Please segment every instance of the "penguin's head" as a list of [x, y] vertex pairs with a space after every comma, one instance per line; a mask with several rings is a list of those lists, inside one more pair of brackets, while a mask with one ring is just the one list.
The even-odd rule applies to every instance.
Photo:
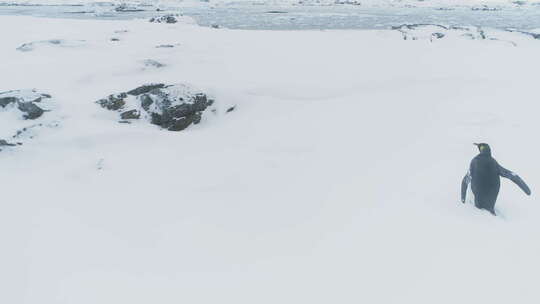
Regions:
[[483, 154], [491, 154], [491, 149], [489, 145], [485, 143], [474, 143], [478, 148], [480, 153]]

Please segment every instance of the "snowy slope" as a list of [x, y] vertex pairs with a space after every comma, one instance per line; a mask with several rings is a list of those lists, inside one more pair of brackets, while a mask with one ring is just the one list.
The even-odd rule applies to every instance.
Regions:
[[[539, 128], [537, 76], [540, 41], [523, 34], [485, 30], [488, 36], [500, 40], [474, 39], [449, 30], [441, 40], [421, 32], [406, 40], [400, 31], [239, 31], [203, 28], [188, 24], [153, 24], [143, 21], [93, 21], [0, 17], [0, 28], [11, 28], [0, 44], [0, 91], [37, 88], [52, 95], [57, 105], [52, 115], [60, 121], [57, 128], [44, 128], [21, 146], [0, 151], [0, 238], [2, 242], [0, 261], [0, 303], [105, 303], [491, 303], [539, 303], [536, 275], [540, 270], [539, 203], [535, 193], [540, 180], [539, 145], [534, 141]], [[119, 124], [114, 113], [103, 110], [93, 102], [110, 94], [125, 91], [147, 82], [188, 83], [214, 95], [220, 112], [183, 132], [169, 132], [147, 124]], [[534, 193], [529, 198], [505, 180], [497, 205], [501, 218], [459, 203], [459, 184], [475, 151], [472, 142], [489, 142], [500, 164], [521, 174]], [[48, 40], [85, 41], [71, 48], [45, 44], [27, 53], [15, 50], [23, 43]], [[145, 70], [144, 61], [152, 58], [167, 66]], [[155, 48], [162, 44], [180, 44], [173, 48]], [[226, 115], [223, 110], [237, 104], [236, 110]]]

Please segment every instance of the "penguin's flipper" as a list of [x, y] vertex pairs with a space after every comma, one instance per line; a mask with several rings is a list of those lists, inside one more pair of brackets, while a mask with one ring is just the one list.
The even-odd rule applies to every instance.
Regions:
[[470, 172], [468, 172], [464, 177], [461, 184], [461, 199], [462, 203], [465, 203], [466, 197], [467, 188], [469, 184], [471, 179]]
[[502, 177], [510, 179], [512, 181], [522, 189], [527, 195], [531, 195], [531, 191], [530, 189], [527, 185], [518, 175], [511, 171], [499, 165], [499, 173]]

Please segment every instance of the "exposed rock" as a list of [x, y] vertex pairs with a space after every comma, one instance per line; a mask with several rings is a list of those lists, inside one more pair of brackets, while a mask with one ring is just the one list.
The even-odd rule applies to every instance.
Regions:
[[9, 143], [5, 140], [0, 139], [0, 147], [9, 146], [15, 146], [18, 144], [15, 144]]
[[139, 97], [139, 99], [141, 103], [141, 107], [146, 111], [150, 111], [150, 106], [152, 105], [154, 101], [153, 100], [150, 96], [146, 95], [143, 95]]
[[136, 119], [143, 118], [154, 124], [171, 131], [181, 131], [193, 124], [198, 124], [201, 120], [203, 113], [214, 101], [201, 92], [194, 90], [186, 85], [180, 84], [175, 85], [155, 84], [146, 84], [125, 93], [111, 95], [107, 98], [98, 101], [99, 104], [110, 110], [118, 111], [124, 107], [130, 110], [120, 112], [121, 123], [129, 123], [129, 119]]
[[130, 6], [124, 3], [123, 3], [113, 9], [117, 12], [123, 12], [121, 13], [128, 12], [139, 12], [144, 11], [144, 10], [134, 6]]
[[200, 122], [202, 113], [205, 109], [213, 103], [205, 94], [201, 93], [192, 94], [186, 91], [186, 87], [167, 87], [163, 89], [157, 89], [140, 96], [141, 106], [151, 112], [151, 122], [171, 131], [180, 131], [192, 124], [196, 124]]
[[15, 97], [11, 97], [10, 96], [6, 97], [0, 97], [0, 107], [5, 107], [10, 104], [13, 103], [15, 103], [19, 100]]
[[226, 113], [229, 113], [235, 110], [236, 108], [236, 104], [235, 106], [229, 107], [226, 111]]
[[121, 40], [118, 38], [111, 38], [110, 41], [114, 42], [118, 42]]
[[96, 102], [99, 104], [103, 107], [109, 110], [115, 110], [113, 111], [119, 110], [123, 108], [126, 102], [125, 101], [126, 96], [127, 98], [127, 93], [122, 93], [118, 94], [113, 94], [108, 96], [107, 98], [99, 100]]
[[486, 35], [484, 31], [485, 30], [483, 30], [479, 28], [478, 29], [477, 31], [481, 38], [482, 39], [486, 39], [487, 36]]
[[185, 129], [192, 124], [198, 124], [201, 119], [201, 114], [196, 112], [182, 117], [175, 117], [167, 113], [160, 115], [152, 112], [152, 123], [158, 125], [171, 131], [180, 131]]
[[[39, 135], [40, 130], [45, 127], [52, 128], [59, 126], [59, 121], [54, 119], [59, 117], [55, 116], [54, 105], [52, 97], [48, 94], [41, 93], [36, 90], [12, 90], [14, 91], [0, 92], [0, 123], [9, 118], [9, 124], [4, 128], [0, 128], [0, 149], [22, 145], [22, 143]], [[44, 112], [52, 112], [52, 114], [46, 113]]]
[[13, 147], [22, 145], [22, 143], [20, 142], [12, 143], [2, 139], [0, 139], [0, 151], [2, 151], [2, 148], [5, 147]]
[[445, 35], [445, 34], [437, 32], [438, 33], [433, 33], [432, 36], [438, 39], [440, 39], [444, 37]]
[[173, 48], [176, 46], [169, 44], [164, 44], [156, 46], [156, 48]]
[[32, 102], [18, 102], [18, 109], [26, 114], [23, 115], [24, 119], [35, 119], [40, 117], [44, 112], [44, 110], [39, 107]]
[[157, 17], [152, 17], [149, 21], [153, 23], [164, 23], [173, 24], [178, 22], [178, 19], [179, 15], [175, 14], [169, 14], [165, 15]]
[[150, 92], [151, 91], [155, 89], [157, 89], [165, 87], [165, 85], [163, 84], [147, 84], [136, 88], [127, 92], [127, 94], [132, 95], [139, 95]]
[[134, 109], [135, 110], [131, 110], [121, 113], [120, 117], [124, 120], [131, 119], [139, 119], [140, 117], [140, 113], [138, 110]]
[[52, 97], [50, 95], [37, 92], [36, 90], [17, 90], [13, 91], [4, 92], [0, 93], [0, 107], [5, 108], [11, 104], [16, 105], [17, 109], [21, 111], [24, 119], [36, 119], [42, 116], [45, 111], [35, 103], [41, 103], [43, 99], [49, 99]]

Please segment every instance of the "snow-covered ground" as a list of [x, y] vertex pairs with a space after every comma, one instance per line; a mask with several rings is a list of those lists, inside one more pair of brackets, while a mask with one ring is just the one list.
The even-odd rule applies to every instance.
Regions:
[[[1, 16], [0, 27], [5, 30], [0, 47], [0, 91], [34, 89], [51, 95], [48, 108], [30, 137], [20, 139], [22, 146], [4, 148], [0, 153], [0, 241], [0, 304], [186, 303], [537, 303], [540, 299], [536, 278], [540, 270], [539, 203], [535, 193], [540, 180], [538, 132], [538, 80], [540, 41], [529, 34], [482, 29], [445, 29], [437, 26], [414, 29], [355, 31], [248, 31], [206, 28], [187, 23], [155, 24], [140, 20], [124, 21], [67, 20]], [[180, 132], [166, 131], [142, 121], [130, 124], [118, 124], [117, 113], [104, 110], [94, 102], [108, 95], [126, 91], [149, 82], [187, 83], [215, 97], [216, 113], [205, 113], [202, 123]], [[489, 142], [500, 164], [519, 173], [534, 191], [530, 198], [509, 182], [503, 182], [497, 206], [498, 218], [459, 202], [459, 185], [478, 142]], [[34, 123], [10, 115], [10, 121], [23, 127]], [[21, 51], [20, 46], [33, 42], [31, 50]], [[3, 139], [12, 134], [2, 129]]]

